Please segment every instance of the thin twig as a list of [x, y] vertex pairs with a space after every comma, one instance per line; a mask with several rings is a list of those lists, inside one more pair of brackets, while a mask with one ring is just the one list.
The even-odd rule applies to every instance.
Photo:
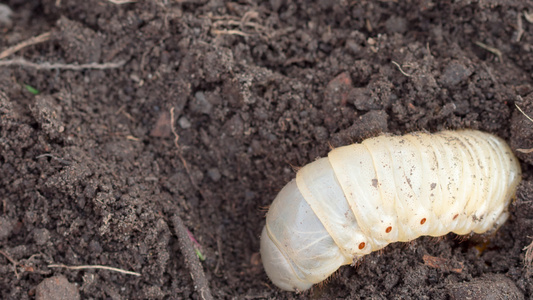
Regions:
[[[529, 116], [515, 103], [515, 107], [529, 120], [532, 122], [533, 122], [533, 119]], [[527, 154], [532, 153], [533, 153], [533, 148], [529, 148], [531, 149], [516, 149], [516, 151]], [[523, 99], [519, 96], [518, 96], [521, 101]]]
[[65, 268], [73, 270], [92, 269], [101, 269], [113, 271], [125, 274], [137, 276], [141, 276], [141, 274], [136, 272], [128, 271], [122, 269], [111, 267], [99, 265], [88, 265], [74, 266], [70, 266], [62, 264], [51, 264], [47, 266], [50, 268]]
[[66, 165], [70, 165], [72, 163], [69, 161], [65, 160], [61, 158], [48, 153], [44, 154], [42, 154], [35, 157], [37, 159], [45, 157], [49, 157], [58, 161]]
[[[193, 242], [189, 234], [190, 233], [177, 213], [173, 215], [171, 220], [174, 226], [175, 230], [185, 262], [188, 265], [195, 287], [200, 295], [200, 299], [209, 300], [213, 299], [205, 274], [198, 258], [199, 258], [194, 248]], [[181, 153], [181, 149], [178, 142], [179, 140], [179, 136], [175, 129], [175, 124], [174, 107], [170, 108], [171, 130], [174, 136], [174, 144], [177, 149], [178, 155], [184, 166], [191, 182], [194, 188], [205, 198], [203, 194], [194, 181], [192, 177], [187, 163]]]
[[31, 62], [21, 58], [16, 58], [11, 60], [0, 60], [0, 66], [20, 66], [34, 68], [40, 70], [48, 70], [57, 69], [72, 70], [76, 71], [88, 69], [109, 69], [118, 68], [124, 65], [126, 61], [113, 62], [100, 64], [99, 63], [79, 64], [72, 64], [50, 63], [46, 62], [41, 64]]
[[526, 19], [529, 23], [533, 23], [533, 13], [527, 12], [524, 11], [523, 14]]
[[524, 261], [525, 266], [529, 268], [530, 267], [533, 260], [533, 243], [532, 241], [529, 245], [522, 249], [525, 250], [526, 250]]
[[407, 73], [403, 71], [402, 67], [396, 62], [395, 61], [391, 61], [393, 64], [397, 66], [400, 72], [404, 75], [408, 77], [412, 77], [412, 75]]
[[211, 32], [215, 35], [236, 35], [246, 37], [251, 35], [238, 30], [224, 30], [212, 29]]
[[119, 5], [129, 3], [133, 3], [137, 1], [135, 0], [107, 0], [107, 1], [112, 3], [115, 4]]
[[528, 154], [533, 153], [533, 148], [527, 149], [526, 149], [519, 148], [515, 150], [518, 152], [522, 152], [520, 153]]
[[519, 14], [517, 16], [517, 30], [515, 42], [519, 42], [524, 32], [523, 27], [522, 16], [523, 15]]
[[17, 267], [19, 264], [18, 262], [11, 258], [8, 254], [3, 251], [0, 250], [0, 254], [2, 254], [8, 260], [13, 264], [14, 272], [17, 278], [18, 279], [19, 279], [19, 275], [17, 271]]
[[208, 199], [203, 190], [199, 188], [192, 176], [192, 174], [189, 166], [182, 154], [181, 148], [178, 142], [179, 140], [179, 136], [176, 131], [175, 128], [175, 124], [174, 107], [170, 108], [170, 113], [171, 131], [175, 138], [174, 139], [174, 144], [177, 149], [177, 153], [179, 158], [184, 166], [185, 169], [192, 186], [201, 196], [204, 200]]
[[205, 257], [201, 252], [200, 249], [201, 249], [201, 245], [199, 243], [194, 237], [192, 233], [187, 228], [187, 232], [189, 236], [189, 237], [195, 246], [194, 249], [197, 255], [201, 261], [205, 261], [206, 258]]
[[22, 49], [29, 46], [44, 42], [49, 40], [51, 35], [51, 32], [47, 32], [35, 37], [33, 37], [16, 45], [5, 50], [0, 53], [0, 59], [2, 59], [17, 52]]
[[173, 106], [170, 110], [171, 126], [171, 131], [175, 137], [174, 140], [175, 147], [177, 148], [178, 154], [178, 155], [184, 166], [193, 187], [203, 195], [199, 188], [196, 184], [191, 174], [190, 169], [188, 165], [181, 152], [181, 148], [178, 143], [179, 139], [179, 136], [176, 131], [175, 128], [174, 108]]
[[173, 215], [171, 220], [174, 226], [176, 235], [177, 235], [181, 251], [184, 257], [185, 262], [190, 270], [192, 279], [195, 287], [199, 294], [201, 299], [208, 300], [213, 299], [209, 286], [209, 285], [202, 267], [194, 249], [193, 243], [189, 237], [187, 229], [177, 213]]
[[533, 119], [526, 114], [515, 102], [515, 107], [529, 120], [532, 122], [533, 122]]
[[[256, 19], [260, 20], [259, 15], [256, 11], [247, 11], [242, 18], [238, 18], [233, 16], [229, 16], [215, 17], [210, 15], [211, 20], [219, 20], [214, 22], [211, 27], [211, 33], [215, 35], [236, 35], [245, 37], [254, 34], [262, 34], [268, 38], [272, 37], [270, 36], [268, 28], [256, 22], [252, 22], [249, 20]], [[247, 27], [253, 28], [254, 32], [245, 32]]]
[[480, 47], [498, 56], [500, 62], [503, 62], [502, 57], [503, 56], [501, 51], [498, 49], [487, 45], [481, 42], [477, 41], [476, 40], [475, 44]]
[[459, 274], [463, 272], [464, 265], [460, 262], [454, 262], [454, 261], [439, 257], [436, 257], [428, 255], [424, 255], [423, 257], [424, 265], [437, 269], [443, 270], [445, 272], [453, 272]]
[[18, 262], [17, 262], [13, 259], [6, 253], [4, 251], [0, 250], [0, 254], [1, 254], [7, 258], [5, 259], [8, 259], [12, 264], [17, 265], [18, 265]]
[[220, 236], [217, 231], [217, 240], [216, 238], [218, 253], [218, 257], [216, 266], [214, 270], [214, 274], [218, 277], [220, 277], [224, 274], [219, 274], [219, 272], [218, 271], [220, 266], [224, 263], [223, 256], [222, 242], [221, 241]]
[[238, 26], [242, 28], [247, 27], [251, 27], [258, 31], [266, 31], [267, 29], [263, 26], [257, 23], [253, 22], [246, 22], [235, 20], [220, 20], [222, 21], [217, 21], [213, 23], [212, 28], [217, 28], [223, 26]]

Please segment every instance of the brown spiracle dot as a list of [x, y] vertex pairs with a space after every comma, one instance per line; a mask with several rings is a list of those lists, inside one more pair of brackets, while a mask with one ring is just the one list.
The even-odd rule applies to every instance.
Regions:
[[390, 226], [386, 228], [386, 233], [390, 233], [392, 229], [392, 227]]
[[361, 243], [360, 243], [358, 248], [361, 250], [365, 248], [365, 243], [363, 242]]
[[422, 225], [426, 222], [426, 218], [423, 218], [420, 222], [421, 226]]

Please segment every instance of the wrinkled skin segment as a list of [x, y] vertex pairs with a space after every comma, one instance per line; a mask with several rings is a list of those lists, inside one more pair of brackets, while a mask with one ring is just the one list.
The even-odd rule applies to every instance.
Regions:
[[400, 136], [384, 136], [368, 139], [360, 143], [334, 149], [326, 157], [309, 164], [299, 170], [295, 179], [286, 185], [275, 199], [267, 215], [266, 225], [261, 235], [261, 253], [264, 266], [269, 277], [276, 286], [286, 291], [302, 291], [326, 279], [342, 265], [349, 264], [363, 256], [398, 241], [407, 242], [422, 236], [441, 236], [451, 232], [462, 235], [470, 233], [482, 233], [500, 226], [508, 217], [508, 207], [521, 179], [521, 171], [519, 163], [509, 147], [502, 139], [487, 133], [471, 130], [445, 131], [433, 134], [419, 132]]

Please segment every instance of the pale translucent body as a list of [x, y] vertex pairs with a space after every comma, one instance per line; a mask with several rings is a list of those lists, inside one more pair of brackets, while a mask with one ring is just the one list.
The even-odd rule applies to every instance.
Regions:
[[470, 233], [483, 233], [502, 224], [508, 217], [507, 209], [521, 178], [520, 164], [508, 146], [502, 139], [490, 134], [472, 130], [446, 131], [433, 134], [419, 132], [402, 136], [381, 136], [365, 140], [361, 143], [334, 149], [326, 157], [309, 164], [298, 171], [296, 179], [287, 184], [277, 196], [269, 210], [261, 238], [261, 254], [265, 269], [272, 282], [285, 291], [305, 290], [327, 278], [342, 265], [350, 264], [364, 255], [380, 249], [393, 242], [413, 240], [420, 236], [441, 236], [451, 232], [462, 235]]

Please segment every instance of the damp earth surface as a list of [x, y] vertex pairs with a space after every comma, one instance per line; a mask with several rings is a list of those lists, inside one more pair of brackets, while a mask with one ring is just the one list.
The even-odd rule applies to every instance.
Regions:
[[[506, 298], [525, 299], [533, 297], [532, 258], [525, 249], [533, 240], [533, 152], [533, 122], [524, 115], [533, 116], [533, 5], [525, 1], [502, 0], [472, 1], [290, 1], [152, 0], [131, 2], [103, 0], [7, 0], [0, 12], [0, 299], [199, 299], [170, 217], [178, 214], [194, 239], [211, 292], [216, 299], [321, 299], [325, 298], [420, 299]], [[511, 218], [491, 236], [422, 238], [407, 244], [397, 243], [364, 258], [356, 267], [343, 267], [327, 282], [301, 294], [284, 292], [273, 286], [264, 272], [259, 253], [259, 239], [266, 210], [280, 189], [295, 176], [295, 169], [326, 155], [330, 148], [350, 144], [381, 133], [400, 134], [419, 130], [432, 131], [469, 128], [490, 132], [507, 140], [521, 161], [524, 179], [510, 208]], [[139, 276], [101, 269], [69, 269], [50, 265], [102, 265], [142, 274]]]

